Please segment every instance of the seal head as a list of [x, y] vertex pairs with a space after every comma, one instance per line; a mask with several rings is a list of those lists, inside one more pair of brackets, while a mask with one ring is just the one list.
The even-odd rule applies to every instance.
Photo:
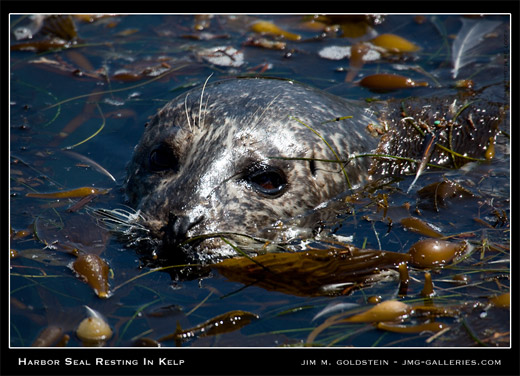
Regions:
[[350, 188], [354, 188], [366, 179], [370, 161], [366, 158], [351, 158], [355, 155], [376, 149], [377, 141], [365, 128], [376, 119], [374, 114], [364, 103], [345, 100], [294, 82], [274, 79], [232, 79], [215, 83], [188, 92], [171, 101], [155, 115], [148, 125], [129, 165], [126, 192], [130, 204], [138, 210], [133, 220], [146, 230], [148, 238], [159, 240], [167, 251], [182, 243], [190, 240], [198, 244], [199, 252], [209, 255], [222, 251], [223, 237], [243, 246], [252, 237], [280, 242], [292, 237], [290, 229], [281, 230], [280, 221], [298, 216], [312, 210]]

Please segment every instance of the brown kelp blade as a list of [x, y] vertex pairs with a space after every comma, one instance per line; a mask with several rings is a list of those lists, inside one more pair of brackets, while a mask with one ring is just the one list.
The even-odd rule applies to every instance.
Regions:
[[255, 285], [267, 289], [299, 296], [315, 296], [340, 294], [347, 286], [362, 286], [378, 280], [383, 270], [396, 269], [398, 264], [409, 260], [409, 255], [375, 250], [364, 250], [349, 246], [345, 248], [335, 248], [289, 253], [271, 253], [258, 256], [252, 260], [245, 258], [238, 258], [228, 259], [213, 266], [223, 275], [231, 281], [241, 282], [246, 285]]

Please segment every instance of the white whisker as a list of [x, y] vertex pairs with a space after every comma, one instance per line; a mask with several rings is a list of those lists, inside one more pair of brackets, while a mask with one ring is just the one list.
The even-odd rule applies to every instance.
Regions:
[[206, 80], [202, 88], [201, 96], [200, 100], [199, 109], [199, 118], [198, 127], [200, 130], [201, 126], [201, 118], [202, 106], [204, 91], [208, 81], [212, 77], [213, 73], [211, 73]]
[[108, 230], [127, 234], [138, 230], [146, 232], [150, 231], [143, 225], [139, 222], [145, 222], [146, 218], [139, 212], [141, 211], [132, 212], [122, 209], [114, 209], [110, 210], [106, 209], [97, 209], [90, 212], [95, 217], [100, 225]]
[[186, 95], [184, 103], [185, 107], [185, 111], [189, 128], [192, 133], [193, 131], [191, 125], [191, 124], [188, 112], [187, 105], [187, 100], [189, 95], [189, 91]]
[[210, 95], [208, 95], [207, 98], [205, 105], [204, 113], [204, 117], [202, 121], [202, 124], [204, 128], [205, 126], [205, 119], [207, 111], [207, 107], [209, 100]]
[[[254, 129], [259, 125], [262, 118], [265, 114], [266, 112], [273, 104], [278, 98], [280, 95], [281, 94], [277, 94], [268, 104], [258, 118], [257, 122], [258, 123], [254, 126], [250, 128]], [[259, 107], [255, 112], [252, 117], [253, 118], [261, 107]]]

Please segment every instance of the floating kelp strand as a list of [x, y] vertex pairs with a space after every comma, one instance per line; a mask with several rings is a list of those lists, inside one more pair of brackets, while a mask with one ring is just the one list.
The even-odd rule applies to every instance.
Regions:
[[12, 239], [21, 239], [33, 234], [33, 230], [32, 228], [30, 229], [20, 230], [15, 232], [11, 234]]
[[267, 289], [279, 291], [299, 296], [316, 296], [339, 295], [344, 286], [358, 288], [365, 284], [372, 284], [382, 279], [395, 278], [397, 273], [394, 269], [398, 263], [407, 261], [410, 256], [406, 254], [358, 249], [352, 246], [348, 249], [330, 249], [310, 250], [303, 252], [296, 252], [268, 253], [254, 257], [255, 261], [262, 265], [262, 267], [246, 258], [237, 258], [227, 259], [213, 266], [220, 274], [233, 281], [238, 281], [246, 285], [254, 284]]
[[70, 42], [75, 42], [78, 36], [77, 29], [72, 16], [68, 15], [51, 15], [45, 17], [41, 31], [43, 35], [44, 34], [50, 35]]
[[382, 299], [383, 298], [379, 295], [377, 296], [371, 296], [367, 298], [367, 303], [372, 304], [376, 304], [381, 303]]
[[58, 50], [68, 48], [71, 44], [68, 42], [61, 40], [48, 40], [44, 41], [36, 41], [20, 43], [15, 45], [11, 45], [10, 48], [11, 51], [23, 51], [34, 52], [38, 53], [43, 52]]
[[259, 316], [255, 314], [245, 311], [238, 310], [234, 311], [231, 311], [215, 317], [188, 330], [183, 330], [178, 323], [176, 331], [172, 334], [163, 337], [157, 340], [158, 342], [162, 342], [170, 340], [183, 341], [199, 336], [199, 337], [216, 335], [234, 331], [239, 329], [248, 324], [253, 320], [259, 318]]
[[459, 184], [445, 178], [440, 182], [430, 184], [420, 189], [417, 193], [418, 197], [422, 200], [428, 200], [433, 206], [436, 212], [439, 212], [441, 207], [445, 207], [450, 199], [458, 199], [475, 197], [470, 191]]
[[314, 329], [307, 338], [306, 343], [311, 345], [315, 341], [317, 336], [326, 329], [343, 323], [367, 323], [385, 321], [390, 321], [403, 320], [414, 312], [410, 306], [402, 302], [394, 300], [388, 300], [368, 309], [367, 311], [363, 312], [345, 319], [345, 314], [339, 314], [329, 318], [325, 322]]
[[71, 61], [74, 65], [74, 66], [80, 68], [75, 70], [75, 75], [81, 76], [85, 73], [95, 72], [95, 68], [86, 56], [82, 53], [74, 49], [72, 49], [65, 52], [67, 59]]
[[363, 16], [332, 16], [328, 15], [323, 18], [319, 18], [320, 21], [328, 23], [332, 26], [328, 27], [335, 31], [336, 25], [339, 25], [341, 32], [341, 37], [346, 39], [353, 43], [361, 41], [366, 41], [375, 37], [377, 33], [373, 26], [378, 25], [380, 22], [374, 23], [372, 18]]
[[463, 79], [465, 80], [460, 80], [456, 81], [454, 86], [457, 88], [462, 89], [473, 89], [475, 86], [475, 84], [473, 80], [467, 79]]
[[456, 274], [458, 275], [454, 275], [451, 280], [457, 284], [466, 285], [470, 282], [470, 278], [468, 275], [464, 274]]
[[67, 208], [67, 212], [71, 213], [75, 212], [79, 210], [92, 201], [97, 196], [95, 195], [89, 195], [80, 199], [79, 201]]
[[389, 91], [401, 89], [420, 87], [427, 87], [429, 84], [426, 82], [417, 82], [407, 77], [402, 76], [394, 74], [375, 74], [366, 77], [359, 81], [359, 85], [374, 91]]
[[406, 262], [403, 262], [399, 263], [398, 268], [400, 278], [400, 282], [398, 295], [401, 296], [405, 296], [407, 293], [409, 282], [410, 277], [409, 279], [408, 267]]
[[503, 308], [509, 308], [510, 306], [510, 292], [506, 293], [489, 298], [490, 303], [492, 304], [496, 307]]
[[73, 198], [84, 197], [90, 195], [103, 195], [108, 193], [111, 189], [107, 189], [88, 187], [82, 187], [80, 188], [72, 189], [72, 190], [56, 192], [48, 193], [27, 193], [25, 197], [48, 199], [54, 199]]
[[422, 67], [419, 65], [397, 64], [392, 64], [391, 67], [396, 70], [399, 71], [411, 70], [427, 78], [432, 82], [433, 82], [435, 87], [439, 88], [443, 87], [443, 86], [437, 77], [433, 74], [427, 71]]
[[53, 325], [50, 325], [43, 330], [38, 336], [31, 346], [34, 347], [51, 347], [61, 339], [63, 334], [63, 331], [61, 327]]
[[411, 258], [410, 263], [415, 266], [425, 268], [442, 267], [451, 262], [454, 258], [462, 253], [467, 248], [467, 243], [453, 243], [448, 241], [436, 239], [425, 239], [415, 243], [410, 249], [408, 253], [410, 254]]
[[402, 302], [394, 300], [389, 300], [384, 302], [380, 303], [364, 312], [358, 314], [342, 320], [340, 322], [371, 322], [392, 321], [405, 318], [412, 312], [412, 307]]
[[193, 29], [197, 31], [201, 31], [210, 27], [211, 21], [213, 17], [213, 15], [197, 15], [194, 17], [193, 28]]
[[55, 345], [55, 347], [66, 347], [68, 343], [70, 340], [70, 335], [68, 334], [64, 334], [60, 340]]
[[109, 286], [108, 281], [109, 267], [107, 263], [97, 255], [88, 253], [90, 254], [82, 254], [78, 256], [78, 258], [72, 265], [73, 270], [92, 287], [97, 295], [101, 298], [109, 298]]
[[307, 30], [318, 32], [322, 32], [323, 31], [327, 28], [326, 24], [315, 19], [306, 19], [306, 20], [299, 24], [300, 28]]
[[[50, 59], [44, 56], [38, 56], [38, 58], [29, 60], [28, 63], [33, 64], [37, 67], [45, 71], [60, 75], [69, 77], [72, 76], [91, 79], [96, 81], [100, 81], [105, 79], [102, 74], [95, 70], [89, 71], [80, 69], [75, 65], [61, 59], [57, 60]], [[47, 95], [52, 95], [55, 103], [59, 100], [47, 91]], [[74, 49], [78, 49], [85, 46], [75, 45]], [[73, 48], [69, 48], [66, 52], [72, 52]], [[105, 46], [106, 44], [101, 43], [97, 45]], [[94, 47], [93, 45], [89, 45], [89, 47]]]
[[289, 40], [293, 41], [297, 41], [301, 39], [301, 36], [297, 34], [288, 32], [280, 28], [271, 22], [265, 21], [259, 21], [251, 25], [251, 30], [258, 33], [265, 34], [269, 34], [277, 36], [281, 36]]
[[489, 140], [489, 144], [487, 148], [485, 153], [485, 157], [488, 161], [493, 159], [495, 155], [495, 137], [490, 137]]
[[419, 50], [420, 48], [416, 45], [409, 41], [399, 36], [392, 34], [381, 34], [370, 41], [373, 44], [384, 48], [388, 51], [394, 53], [414, 52]]
[[437, 322], [432, 322], [414, 325], [394, 325], [386, 323], [380, 322], [376, 324], [378, 329], [398, 333], [415, 333], [432, 332], [436, 333], [448, 327], [445, 324]]
[[370, 50], [369, 46], [363, 43], [359, 43], [352, 46], [351, 49], [349, 70], [344, 82], [351, 82], [356, 76], [364, 64], [364, 57]]
[[414, 217], [408, 217], [400, 220], [400, 224], [405, 228], [411, 231], [427, 236], [435, 238], [440, 238], [444, 236], [430, 225], [418, 218]]
[[424, 297], [431, 298], [435, 293], [432, 280], [431, 273], [427, 272], [425, 272], [424, 277], [424, 286], [422, 292], [421, 290], [421, 295]]

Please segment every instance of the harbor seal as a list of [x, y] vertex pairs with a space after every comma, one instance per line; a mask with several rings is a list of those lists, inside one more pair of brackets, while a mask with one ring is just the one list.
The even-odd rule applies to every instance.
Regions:
[[[269, 241], [274, 244], [292, 239], [296, 229], [283, 226], [283, 220], [298, 217], [325, 205], [340, 193], [356, 190], [372, 176], [398, 172], [408, 172], [416, 167], [412, 160], [419, 160], [424, 137], [411, 126], [389, 132], [382, 142], [370, 129], [380, 125], [385, 113], [391, 114], [391, 108], [400, 110], [390, 120], [401, 117], [410, 120], [415, 115], [431, 124], [448, 117], [447, 112], [455, 113], [454, 109], [438, 112], [431, 104], [409, 107], [406, 115], [401, 104], [393, 106], [386, 102], [369, 105], [363, 102], [343, 99], [305, 85], [282, 79], [236, 78], [217, 82], [191, 90], [168, 103], [149, 122], [129, 164], [125, 190], [129, 204], [136, 212], [111, 212], [112, 219], [133, 245], [148, 244], [154, 252], [160, 249], [171, 255], [180, 252], [186, 244], [195, 245], [197, 258], [203, 261], [237, 254], [237, 249], [257, 251]], [[465, 138], [471, 133], [472, 149], [481, 154], [491, 134], [488, 128], [476, 137], [474, 131], [466, 129], [468, 121], [475, 125], [478, 117], [458, 116], [464, 123], [450, 130], [450, 143]], [[385, 158], [375, 159], [363, 156], [375, 150], [382, 154], [393, 154], [412, 158], [396, 167]], [[441, 150], [430, 155], [431, 161], [447, 164], [451, 157]], [[437, 132], [439, 140], [445, 139], [441, 132]], [[405, 121], [395, 120], [399, 126]]]

